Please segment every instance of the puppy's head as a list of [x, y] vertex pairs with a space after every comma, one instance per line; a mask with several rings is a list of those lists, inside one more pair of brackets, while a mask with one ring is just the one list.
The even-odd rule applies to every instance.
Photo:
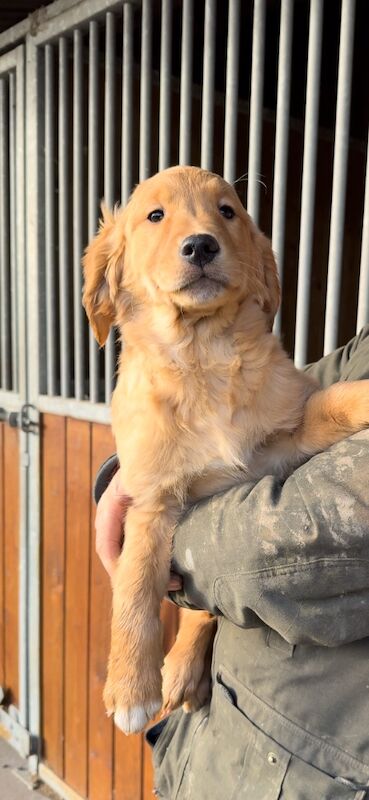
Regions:
[[219, 176], [194, 167], [174, 167], [157, 174], [137, 187], [125, 209], [113, 215], [105, 213], [99, 232], [86, 251], [84, 259], [85, 280], [84, 304], [97, 339], [103, 345], [113, 321], [122, 323], [126, 309], [147, 304], [170, 304], [190, 315], [210, 315], [218, 312], [230, 302], [252, 296], [262, 309], [271, 325], [279, 303], [279, 288], [276, 267], [270, 244], [252, 222], [233, 188]]

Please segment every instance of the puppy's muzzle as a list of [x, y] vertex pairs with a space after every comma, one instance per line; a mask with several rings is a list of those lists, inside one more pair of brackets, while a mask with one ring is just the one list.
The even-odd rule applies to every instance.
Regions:
[[213, 260], [219, 251], [220, 247], [215, 237], [208, 234], [198, 234], [190, 236], [183, 240], [180, 250], [180, 255], [189, 263], [202, 268]]

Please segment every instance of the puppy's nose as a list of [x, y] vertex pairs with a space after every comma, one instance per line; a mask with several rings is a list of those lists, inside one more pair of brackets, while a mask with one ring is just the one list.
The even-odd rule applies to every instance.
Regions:
[[180, 255], [186, 259], [190, 263], [202, 268], [206, 264], [212, 261], [220, 249], [220, 247], [217, 241], [213, 236], [206, 234], [198, 234], [187, 237], [182, 243], [180, 250]]

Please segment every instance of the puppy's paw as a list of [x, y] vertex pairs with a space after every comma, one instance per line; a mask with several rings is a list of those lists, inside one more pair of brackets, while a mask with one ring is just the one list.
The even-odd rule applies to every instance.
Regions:
[[114, 721], [116, 726], [127, 735], [140, 732], [145, 728], [147, 724], [155, 715], [161, 707], [162, 702], [161, 698], [156, 700], [148, 702], [142, 706], [134, 706], [130, 708], [118, 708], [114, 714]]
[[117, 671], [117, 663], [112, 662], [109, 666], [108, 677], [105, 685], [103, 698], [106, 709], [109, 716], [114, 715], [114, 720], [117, 727], [127, 734], [140, 732], [155, 715], [162, 705], [160, 663], [154, 667], [153, 663], [145, 669], [142, 665], [140, 670], [136, 670], [131, 662], [129, 670], [126, 665], [121, 664], [121, 669]]
[[191, 656], [187, 654], [180, 654], [175, 646], [165, 659], [163, 671], [163, 714], [169, 713], [182, 705], [185, 712], [195, 711], [204, 705], [210, 694], [210, 671], [203, 657]]

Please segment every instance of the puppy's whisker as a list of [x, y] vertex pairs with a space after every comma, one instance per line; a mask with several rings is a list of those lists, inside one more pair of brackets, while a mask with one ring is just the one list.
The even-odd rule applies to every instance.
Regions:
[[[255, 179], [258, 184], [264, 188], [265, 197], [268, 193], [268, 188], [267, 184], [260, 178], [262, 178], [266, 177], [260, 173], [256, 173], [255, 178]], [[234, 181], [232, 185], [236, 187], [236, 184], [245, 182], [246, 183], [250, 180], [249, 177], [249, 173], [244, 173], [246, 174], [242, 175]]]

